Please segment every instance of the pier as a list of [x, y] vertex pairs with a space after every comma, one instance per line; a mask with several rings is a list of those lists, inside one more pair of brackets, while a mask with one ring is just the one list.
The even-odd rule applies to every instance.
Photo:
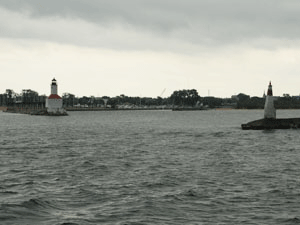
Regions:
[[241, 125], [242, 129], [245, 130], [255, 130], [274, 129], [283, 129], [300, 128], [300, 118], [284, 118], [280, 119], [263, 119], [257, 120], [244, 124]]

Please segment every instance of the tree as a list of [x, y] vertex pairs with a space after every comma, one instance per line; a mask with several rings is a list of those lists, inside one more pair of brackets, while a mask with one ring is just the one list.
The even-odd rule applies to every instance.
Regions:
[[68, 107], [69, 106], [74, 106], [75, 102], [75, 95], [70, 93], [64, 93], [62, 97], [63, 101], [63, 104]]
[[248, 103], [249, 105], [250, 96], [248, 95], [246, 95], [242, 93], [241, 93], [237, 95], [238, 99], [237, 107], [240, 108], [247, 108]]
[[15, 94], [13, 90], [11, 89], [6, 89], [6, 95], [7, 99], [6, 103], [8, 106], [13, 105], [13, 98]]
[[174, 91], [170, 98], [173, 103], [173, 105], [191, 106], [195, 106], [197, 102], [198, 101], [200, 100], [200, 96], [198, 94], [197, 90], [193, 89], [189, 90], [187, 90], [183, 89], [185, 90]]

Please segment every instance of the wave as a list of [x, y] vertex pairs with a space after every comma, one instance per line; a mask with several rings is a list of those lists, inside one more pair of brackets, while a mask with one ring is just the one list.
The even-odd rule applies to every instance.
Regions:
[[69, 222], [65, 222], [63, 223], [59, 225], [78, 225], [80, 224]]
[[293, 218], [283, 219], [283, 222], [286, 222], [288, 224], [299, 224], [300, 222], [300, 218], [296, 217], [291, 217]]
[[5, 203], [0, 205], [0, 222], [7, 222], [9, 224], [43, 224], [74, 225], [78, 224], [70, 221], [71, 220], [79, 220], [75, 216], [73, 219], [68, 216], [65, 216], [64, 212], [68, 211], [66, 206], [63, 207], [55, 201], [51, 201], [40, 198], [34, 198], [18, 203]]

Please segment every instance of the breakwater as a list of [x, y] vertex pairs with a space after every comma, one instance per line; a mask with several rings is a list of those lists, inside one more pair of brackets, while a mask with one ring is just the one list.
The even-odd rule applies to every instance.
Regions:
[[242, 129], [245, 130], [254, 130], [273, 129], [285, 129], [296, 128], [300, 128], [300, 118], [287, 118], [285, 119], [263, 119], [257, 120], [244, 124], [241, 125]]
[[35, 107], [6, 107], [5, 113], [6, 112], [11, 113], [28, 114], [33, 114], [31, 113], [36, 112], [46, 110], [44, 107], [39, 107], [41, 108]]
[[43, 107], [27, 107], [23, 108], [15, 107], [7, 107], [6, 110], [3, 110], [4, 112], [11, 113], [27, 114], [32, 115], [52, 116], [62, 116], [69, 115], [66, 112], [62, 113], [58, 112], [52, 113], [47, 112], [47, 109]]

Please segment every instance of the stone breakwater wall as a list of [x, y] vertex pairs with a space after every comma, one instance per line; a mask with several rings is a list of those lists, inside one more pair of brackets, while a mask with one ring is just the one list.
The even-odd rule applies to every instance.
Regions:
[[273, 129], [283, 129], [300, 128], [300, 118], [284, 118], [280, 119], [263, 119], [257, 120], [244, 124], [241, 125], [242, 129], [245, 130], [254, 130]]
[[7, 107], [6, 111], [4, 112], [15, 113], [26, 114], [30, 114], [31, 112], [36, 110], [35, 108], [27, 107], [22, 108], [16, 107]]
[[46, 109], [44, 108], [27, 108], [9, 107], [8, 107], [6, 111], [3, 112], [12, 113], [26, 114], [33, 115], [37, 115], [54, 116], [64, 116], [69, 115], [66, 112], [62, 113], [59, 112], [55, 113], [48, 113]]

